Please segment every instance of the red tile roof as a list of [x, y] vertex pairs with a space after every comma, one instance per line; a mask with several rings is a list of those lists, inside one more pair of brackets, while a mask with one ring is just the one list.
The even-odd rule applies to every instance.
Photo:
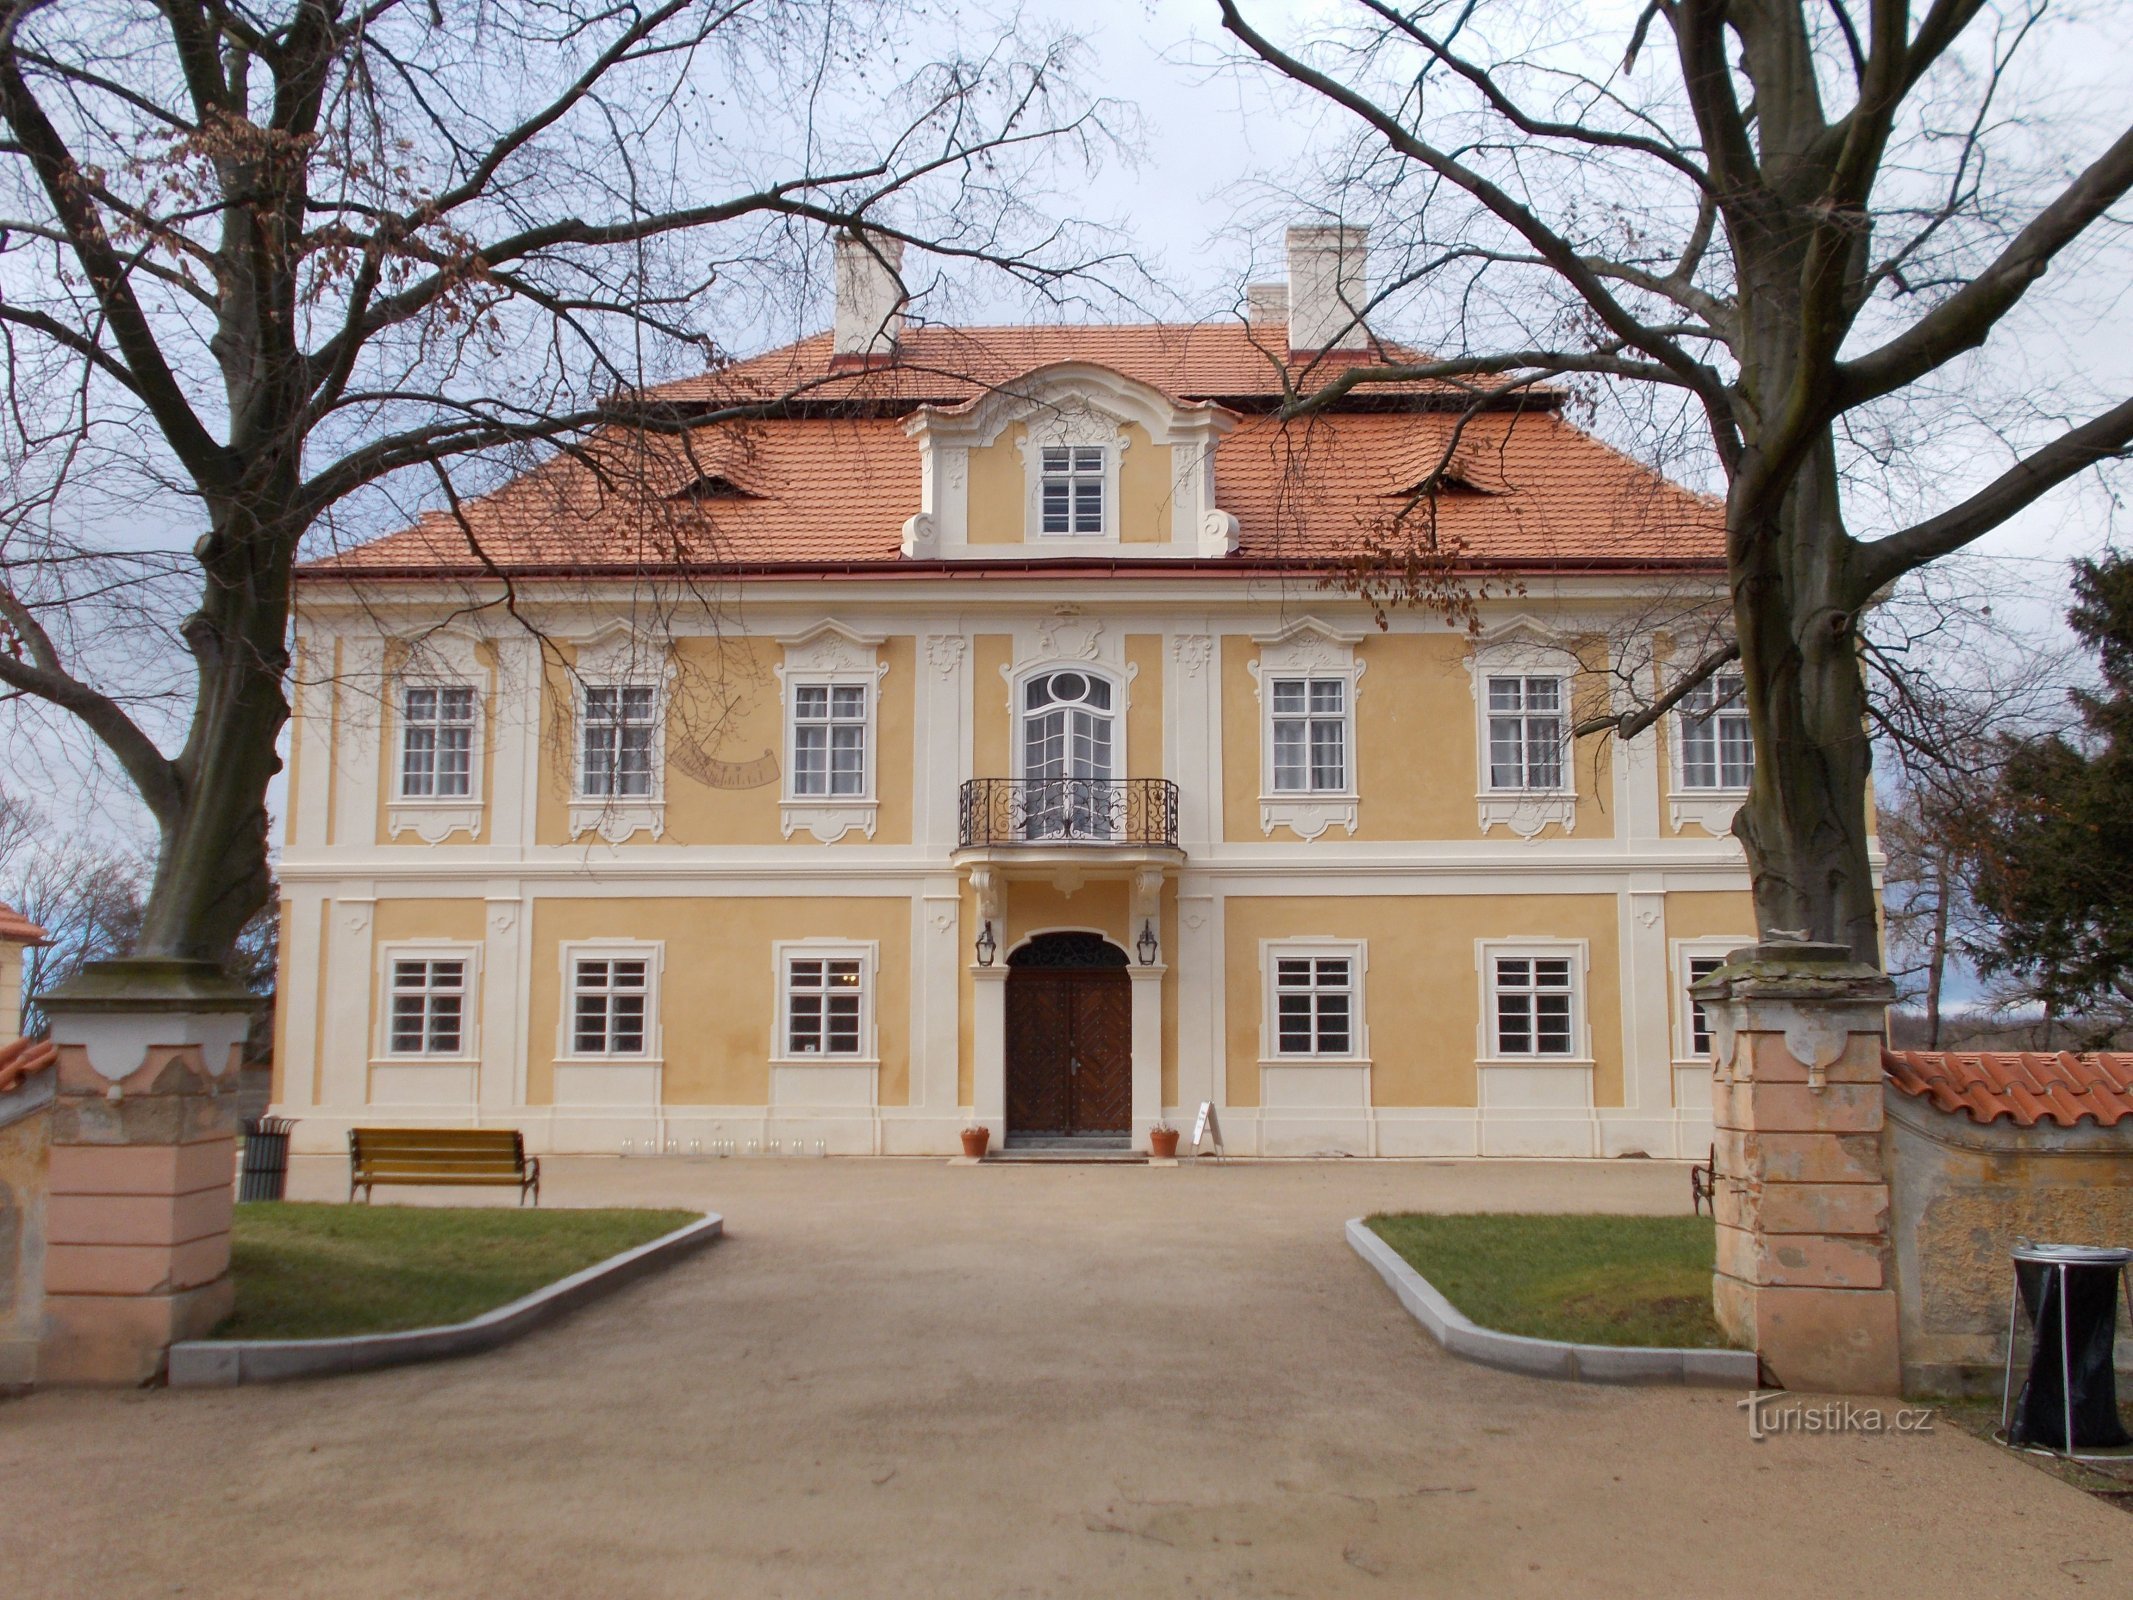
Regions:
[[1885, 1050], [1884, 1065], [1890, 1084], [1908, 1095], [1929, 1099], [1942, 1112], [1963, 1112], [1980, 1124], [2008, 1116], [2017, 1126], [2033, 1126], [2047, 1119], [2069, 1128], [2087, 1116], [2108, 1127], [2133, 1114], [2133, 1053], [1959, 1052]]
[[[1549, 395], [1524, 408], [1483, 412], [1464, 421], [1430, 397], [1457, 393], [1444, 384], [1358, 392], [1333, 411], [1285, 424], [1274, 416], [1283, 374], [1261, 346], [1267, 329], [1212, 325], [924, 330], [907, 337], [895, 365], [832, 367], [826, 335], [652, 393], [654, 401], [696, 407], [797, 395], [771, 415], [652, 437], [613, 429], [465, 507], [479, 553], [458, 521], [444, 513], [306, 567], [311, 576], [481, 576], [485, 559], [513, 573], [591, 575], [677, 566], [738, 572], [814, 567], [921, 566], [900, 556], [902, 523], [920, 508], [920, 451], [903, 424], [919, 403], [957, 404], [1062, 359], [1097, 362], [1184, 401], [1217, 401], [1243, 413], [1216, 453], [1216, 503], [1240, 518], [1238, 554], [1211, 567], [1325, 566], [1380, 543], [1405, 543], [1403, 492], [1412, 490], [1457, 436], [1450, 484], [1434, 503], [1437, 546], [1476, 567], [1717, 569], [1723, 562], [1722, 509], [1657, 476], [1561, 419]], [[1340, 364], [1290, 374], [1308, 387]]]
[[5, 903], [0, 903], [0, 940], [29, 944], [43, 943], [47, 938], [47, 931], [23, 916]]

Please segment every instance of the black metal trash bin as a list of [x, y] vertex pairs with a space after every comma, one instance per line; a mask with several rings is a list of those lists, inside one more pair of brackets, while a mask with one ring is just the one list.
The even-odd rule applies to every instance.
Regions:
[[278, 1201], [285, 1199], [288, 1164], [289, 1135], [295, 1119], [268, 1116], [243, 1122], [244, 1141], [238, 1197], [239, 1202]]
[[2033, 1333], [2029, 1372], [2011, 1407], [2003, 1390], [2003, 1420], [2009, 1445], [2034, 1446], [2069, 1454], [2081, 1449], [2112, 1449], [2132, 1442], [2121, 1421], [2117, 1406], [2114, 1354], [2118, 1305], [2125, 1268], [2133, 1261], [2133, 1249], [2025, 1244], [2014, 1250], [2015, 1294], [2010, 1310], [2008, 1384], [2011, 1389], [2016, 1313], [2026, 1311]]

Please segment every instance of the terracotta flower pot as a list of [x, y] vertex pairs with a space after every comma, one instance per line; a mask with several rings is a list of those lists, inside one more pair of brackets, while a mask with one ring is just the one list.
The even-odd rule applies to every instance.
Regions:
[[1171, 1128], [1157, 1128], [1151, 1130], [1149, 1135], [1151, 1152], [1158, 1159], [1175, 1159], [1180, 1135], [1178, 1130]]
[[986, 1153], [989, 1141], [990, 1131], [987, 1127], [963, 1129], [960, 1136], [964, 1155], [969, 1158], [982, 1158]]

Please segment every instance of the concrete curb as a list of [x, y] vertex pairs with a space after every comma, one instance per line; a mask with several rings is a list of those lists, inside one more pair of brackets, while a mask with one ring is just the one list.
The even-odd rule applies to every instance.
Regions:
[[1620, 1384], [1664, 1384], [1749, 1389], [1758, 1387], [1758, 1360], [1751, 1351], [1607, 1346], [1571, 1343], [1509, 1334], [1479, 1326], [1465, 1316], [1358, 1217], [1345, 1223], [1346, 1236], [1353, 1249], [1380, 1274], [1409, 1312], [1445, 1350], [1465, 1360], [1529, 1376], [1578, 1382]]
[[516, 1339], [570, 1310], [596, 1300], [722, 1236], [723, 1218], [715, 1212], [647, 1243], [611, 1257], [463, 1323], [360, 1336], [296, 1340], [183, 1341], [170, 1346], [167, 1379], [172, 1388], [218, 1388], [293, 1378], [330, 1376], [483, 1352]]

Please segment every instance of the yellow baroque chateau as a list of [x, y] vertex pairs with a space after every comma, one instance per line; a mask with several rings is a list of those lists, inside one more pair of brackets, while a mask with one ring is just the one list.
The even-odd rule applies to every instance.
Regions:
[[[1389, 351], [1356, 323], [1365, 242], [1355, 230], [1292, 229], [1287, 284], [1255, 290], [1249, 319], [1226, 324], [953, 329], [902, 325], [893, 251], [841, 241], [835, 330], [655, 395], [688, 432], [601, 436], [480, 500], [301, 572], [275, 1099], [305, 1149], [334, 1149], [352, 1124], [518, 1126], [535, 1149], [950, 1153], [974, 1123], [1001, 1145], [1135, 1146], [1211, 1101], [1232, 1154], [1700, 1156], [1711, 1139], [1706, 1037], [1686, 985], [1754, 931], [1744, 860], [1727, 830], [1753, 760], [1742, 715], [1705, 695], [1636, 741], [1575, 737], [1632, 660], [1666, 659], [1626, 631], [1653, 596], [1722, 588], [1717, 511], [1580, 433], [1538, 392], [1467, 416], [1468, 398], [1428, 384], [1358, 389], [1307, 420], [1278, 420], [1284, 382], [1307, 390]], [[1479, 593], [1474, 623], [1409, 608], [1378, 621], [1329, 570], [1415, 537], [1418, 515]]]

